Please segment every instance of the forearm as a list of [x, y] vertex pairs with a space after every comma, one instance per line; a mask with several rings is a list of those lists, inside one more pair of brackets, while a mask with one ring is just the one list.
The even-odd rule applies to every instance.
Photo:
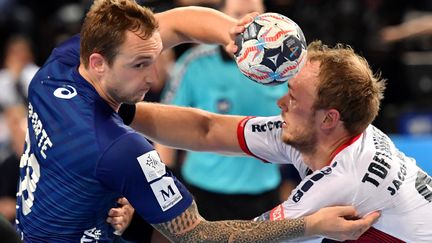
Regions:
[[293, 239], [305, 236], [305, 232], [306, 222], [304, 218], [289, 220], [259, 222], [238, 220], [222, 221], [209, 222], [201, 218], [197, 212], [196, 205], [194, 204], [180, 217], [184, 220], [178, 220], [175, 225], [171, 222], [162, 224], [155, 225], [155, 227], [171, 240], [175, 242], [279, 242], [285, 240]]
[[401, 25], [401, 28], [403, 33], [408, 33], [405, 35], [410, 36], [415, 36], [425, 34], [432, 34], [432, 16], [424, 16], [405, 23]]
[[229, 34], [230, 28], [236, 25], [237, 20], [219, 11], [213, 9], [201, 7], [181, 7], [157, 14], [156, 16], [159, 21], [161, 35], [163, 40], [164, 48], [166, 49], [184, 42], [192, 42], [213, 43], [225, 45], [231, 41]]
[[142, 133], [147, 137], [154, 141], [168, 146], [185, 149], [199, 149], [196, 145], [205, 140], [209, 125], [207, 112], [201, 112], [195, 109], [189, 108], [183, 108], [153, 103], [141, 102], [136, 105], [136, 112], [135, 117], [131, 125], [134, 129]]

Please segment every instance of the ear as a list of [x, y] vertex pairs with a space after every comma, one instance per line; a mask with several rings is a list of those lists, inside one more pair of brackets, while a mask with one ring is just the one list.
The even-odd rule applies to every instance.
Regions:
[[106, 64], [105, 58], [100, 54], [98, 53], [94, 53], [90, 55], [89, 60], [89, 69], [92, 70], [98, 74], [102, 74], [105, 70], [107, 65]]
[[340, 121], [340, 112], [335, 109], [328, 109], [330, 110], [325, 111], [323, 120], [321, 125], [323, 129], [330, 129], [336, 127], [337, 125]]

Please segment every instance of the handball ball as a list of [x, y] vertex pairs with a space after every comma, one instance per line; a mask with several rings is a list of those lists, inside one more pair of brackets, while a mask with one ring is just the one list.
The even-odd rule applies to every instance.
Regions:
[[239, 68], [242, 73], [252, 80], [263, 85], [271, 86], [281, 84], [287, 81], [298, 73], [306, 60], [307, 46], [305, 38], [299, 26], [289, 18], [277, 13], [265, 13], [258, 16], [246, 27], [245, 31], [237, 36], [235, 42], [239, 49], [235, 54], [235, 59]]

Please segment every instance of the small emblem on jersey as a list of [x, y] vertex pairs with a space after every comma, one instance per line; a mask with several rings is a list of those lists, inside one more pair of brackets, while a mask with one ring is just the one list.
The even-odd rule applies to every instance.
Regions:
[[138, 157], [137, 158], [138, 161], [147, 180], [149, 182], [161, 177], [166, 174], [165, 164], [162, 163], [158, 154], [155, 150], [146, 153]]
[[279, 205], [277, 206], [273, 209], [270, 211], [270, 221], [273, 221], [280, 220], [284, 219], [284, 210], [282, 205]]
[[80, 243], [91, 242], [97, 242], [100, 238], [101, 234], [101, 230], [95, 229], [97, 228], [93, 228], [85, 231], [80, 241]]
[[174, 182], [173, 178], [169, 177], [163, 177], [163, 178], [155, 182], [150, 185], [153, 191], [154, 195], [155, 195], [162, 210], [163, 211], [165, 211], [172, 207], [176, 204], [183, 198]]
[[73, 86], [69, 85], [65, 85], [62, 87], [60, 87], [55, 90], [53, 94], [57, 97], [63, 99], [70, 99], [76, 96], [77, 95], [77, 91], [76, 90]]

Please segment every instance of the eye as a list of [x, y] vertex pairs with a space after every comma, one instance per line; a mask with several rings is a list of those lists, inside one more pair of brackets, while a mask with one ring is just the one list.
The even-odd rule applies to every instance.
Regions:
[[137, 63], [139, 64], [135, 64], [134, 63], [133, 68], [141, 69], [139, 68], [143, 68], [147, 65], [144, 63]]

